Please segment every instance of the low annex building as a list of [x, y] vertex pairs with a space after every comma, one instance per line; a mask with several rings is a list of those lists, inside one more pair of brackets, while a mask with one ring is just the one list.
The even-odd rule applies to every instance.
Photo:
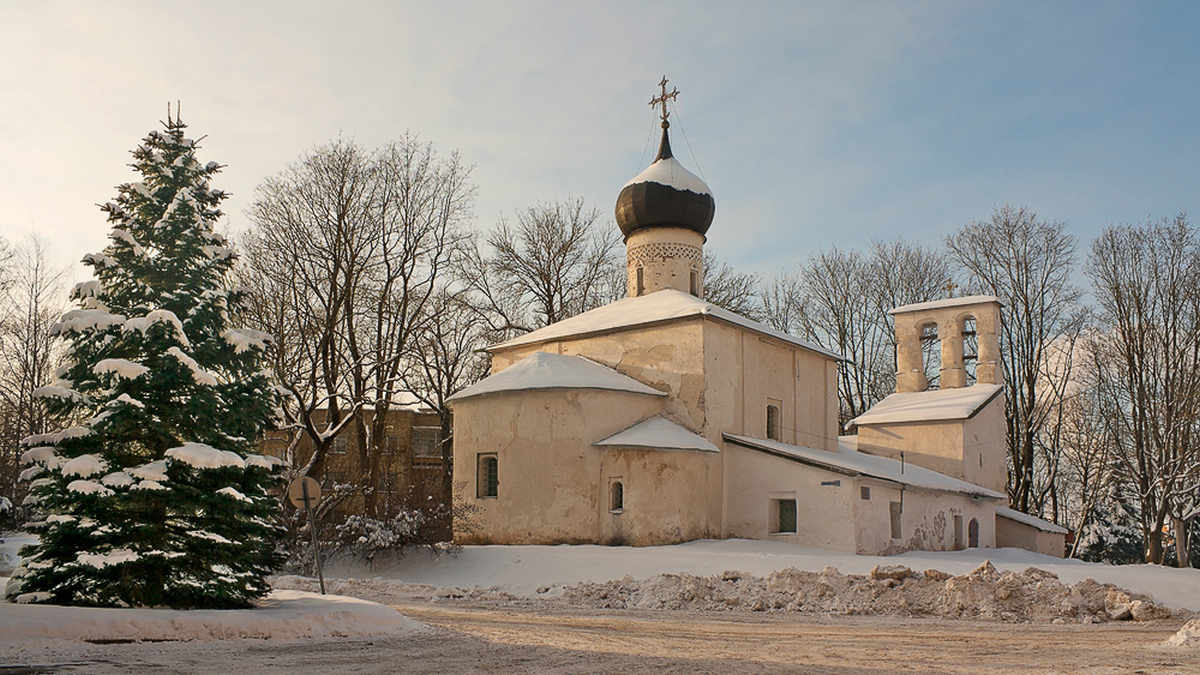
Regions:
[[[535, 544], [573, 543], [655, 545], [705, 538], [773, 539], [862, 554], [997, 546], [997, 511], [1005, 501], [1004, 392], [997, 382], [999, 301], [986, 295], [896, 308], [900, 391], [855, 420], [859, 435], [839, 438], [837, 376], [841, 356], [703, 300], [703, 245], [716, 208], [709, 188], [671, 156], [663, 82], [662, 142], [655, 162], [621, 190], [615, 213], [627, 247], [628, 297], [489, 348], [493, 374], [449, 399], [454, 411], [454, 480], [457, 497], [475, 508], [474, 529], [455, 533], [462, 543]], [[932, 325], [943, 335], [941, 389], [927, 389], [920, 343]], [[964, 361], [975, 361], [976, 384], [968, 387]], [[1030, 527], [1025, 519], [1003, 521]]]

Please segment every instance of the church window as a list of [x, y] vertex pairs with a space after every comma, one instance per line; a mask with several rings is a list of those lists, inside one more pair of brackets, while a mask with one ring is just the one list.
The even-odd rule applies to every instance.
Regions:
[[795, 533], [797, 530], [797, 503], [796, 499], [779, 499], [774, 501], [774, 512], [775, 519], [773, 533]]
[[619, 481], [614, 481], [611, 486], [610, 491], [610, 512], [619, 512], [623, 511], [624, 499], [623, 483]]
[[968, 548], [979, 548], [979, 523], [977, 519], [973, 518], [969, 521], [968, 530]]
[[862, 500], [871, 500], [871, 491], [869, 486], [860, 486], [860, 496]]
[[963, 516], [955, 514], [953, 517], [954, 550], [961, 550], [964, 548], [963, 543]]
[[889, 503], [890, 510], [890, 534], [892, 539], [898, 539], [902, 538], [901, 518], [902, 512], [902, 504], [898, 501], [893, 501]]
[[938, 389], [940, 385], [941, 355], [941, 342], [938, 331], [938, 326], [933, 322], [920, 327], [920, 335], [922, 350], [922, 360], [929, 389]]
[[635, 296], [639, 297], [643, 295], [645, 291], [644, 276], [644, 267], [638, 266], [636, 270], [636, 279]]
[[700, 285], [700, 276], [699, 271], [695, 269], [690, 269], [690, 292], [693, 296], [700, 297], [701, 292]]
[[478, 461], [477, 484], [477, 498], [494, 498], [498, 496], [498, 460], [496, 454], [480, 454]]
[[441, 426], [413, 426], [411, 440], [414, 457], [441, 457]]
[[778, 405], [771, 404], [767, 406], [766, 415], [766, 434], [768, 439], [777, 440], [781, 440], [781, 432], [780, 409]]

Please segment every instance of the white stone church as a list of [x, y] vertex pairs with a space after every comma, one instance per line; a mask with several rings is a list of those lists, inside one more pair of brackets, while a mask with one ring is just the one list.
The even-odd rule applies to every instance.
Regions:
[[[966, 297], [895, 308], [899, 390], [853, 421], [858, 436], [838, 437], [838, 355], [704, 301], [702, 249], [716, 209], [709, 187], [671, 156], [666, 112], [657, 161], [621, 189], [615, 214], [627, 246], [628, 297], [489, 348], [493, 374], [453, 397], [455, 496], [478, 508], [472, 531], [455, 533], [463, 543], [536, 544], [576, 543], [653, 545], [707, 538], [774, 539], [861, 554], [1003, 546], [1016, 546], [1062, 556], [1065, 529], [1006, 508], [1005, 398], [998, 380], [1000, 302], [989, 296]], [[928, 389], [922, 357], [921, 333], [933, 330], [941, 339], [940, 389]], [[963, 342], [970, 333], [978, 347], [974, 384], [968, 387]]]

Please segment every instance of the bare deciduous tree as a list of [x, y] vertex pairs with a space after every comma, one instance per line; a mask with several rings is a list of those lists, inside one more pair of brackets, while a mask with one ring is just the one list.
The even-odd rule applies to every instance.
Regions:
[[[1079, 304], [1082, 291], [1070, 282], [1076, 258], [1077, 239], [1066, 233], [1066, 223], [1038, 220], [1035, 213], [1023, 207], [1004, 206], [994, 211], [991, 220], [972, 222], [944, 241], [955, 262], [968, 274], [971, 285], [982, 292], [998, 297], [1004, 305], [1001, 338], [1001, 345], [1007, 404], [1007, 441], [1011, 466], [1008, 490], [1013, 508], [1040, 516], [1047, 496], [1052, 494], [1059, 447], [1046, 432], [1072, 370], [1060, 363], [1051, 369], [1051, 351], [1064, 340], [1073, 341], [1083, 326], [1085, 315]], [[1035, 471], [1040, 460], [1048, 471]]]
[[1086, 270], [1093, 281], [1095, 298], [1111, 337], [1104, 344], [1103, 363], [1111, 382], [1106, 413], [1117, 425], [1118, 460], [1139, 498], [1146, 561], [1161, 564], [1164, 550], [1163, 528], [1172, 518], [1180, 564], [1187, 565], [1187, 529], [1184, 517], [1194, 511], [1200, 486], [1200, 450], [1196, 443], [1200, 427], [1200, 238], [1184, 213], [1173, 218], [1136, 226], [1125, 225], [1107, 228], [1092, 244]]
[[599, 210], [586, 208], [583, 198], [568, 200], [536, 205], [517, 213], [515, 225], [503, 218], [485, 238], [486, 249], [477, 241], [467, 249], [459, 269], [459, 278], [469, 292], [469, 303], [487, 322], [494, 340], [531, 331], [608, 303], [624, 295], [625, 273], [619, 255], [620, 238], [618, 228], [598, 226]]
[[718, 306], [743, 316], [757, 320], [763, 317], [761, 306], [763, 295], [761, 289], [761, 280], [757, 274], [738, 271], [726, 262], [717, 258], [714, 254], [707, 251], [704, 255], [704, 300]]

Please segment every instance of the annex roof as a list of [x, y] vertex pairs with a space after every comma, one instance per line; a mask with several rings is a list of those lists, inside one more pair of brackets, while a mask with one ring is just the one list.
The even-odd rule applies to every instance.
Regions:
[[594, 443], [595, 447], [613, 447], [679, 450], [693, 450], [717, 453], [720, 449], [705, 438], [662, 416], [656, 416], [641, 421], [626, 429]]
[[614, 330], [696, 316], [709, 317], [746, 328], [758, 333], [835, 359], [844, 360], [840, 355], [722, 308], [683, 292], [671, 289], [665, 289], [637, 297], [625, 298], [496, 345], [489, 347], [488, 352], [523, 345], [607, 332]]
[[456, 401], [487, 394], [503, 392], [542, 389], [596, 389], [620, 391], [666, 397], [667, 394], [607, 367], [585, 358], [577, 356], [567, 356], [545, 352], [536, 352], [529, 356], [494, 374], [450, 397], [448, 401]]
[[723, 438], [744, 447], [812, 466], [851, 476], [862, 476], [896, 483], [909, 488], [960, 494], [975, 498], [997, 501], [1007, 498], [1002, 494], [910, 463], [902, 465], [899, 461], [855, 451], [842, 450], [834, 452], [791, 445], [775, 441], [740, 436], [726, 433]]
[[1040, 518], [1014, 510], [1008, 507], [998, 505], [996, 508], [996, 515], [1004, 518], [1030, 526], [1042, 531], [1059, 534], [1067, 534], [1068, 530], [1058, 525]]
[[849, 422], [851, 426], [858, 426], [889, 423], [924, 422], [969, 419], [1003, 391], [1003, 385], [985, 384], [976, 384], [969, 387], [898, 393], [891, 394], [863, 414]]
[[1003, 306], [1003, 304], [997, 297], [989, 295], [973, 295], [905, 305], [894, 308], [887, 313], [891, 315], [960, 306], [994, 302]]

